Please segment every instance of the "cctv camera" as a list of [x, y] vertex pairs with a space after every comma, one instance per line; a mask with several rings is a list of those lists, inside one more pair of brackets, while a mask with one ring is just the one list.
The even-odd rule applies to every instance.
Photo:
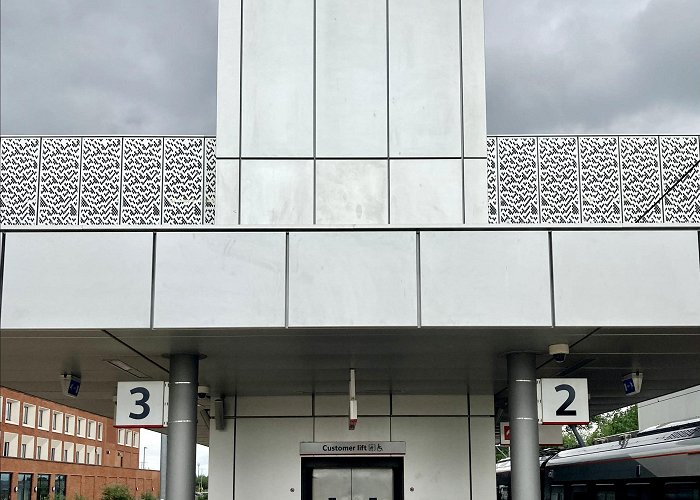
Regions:
[[198, 386], [197, 390], [198, 396], [199, 399], [203, 399], [209, 396], [210, 390], [211, 389], [207, 386]]
[[554, 359], [558, 363], [563, 363], [566, 359], [566, 358], [569, 353], [569, 348], [568, 344], [553, 344], [549, 346], [549, 353]]

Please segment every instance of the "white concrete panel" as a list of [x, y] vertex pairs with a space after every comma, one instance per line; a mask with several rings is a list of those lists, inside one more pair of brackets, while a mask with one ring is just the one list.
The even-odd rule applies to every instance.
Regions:
[[390, 165], [391, 192], [390, 199], [391, 209], [390, 214], [391, 224], [459, 224], [463, 223], [462, 178], [462, 160], [391, 160]]
[[215, 422], [211, 420], [209, 430], [209, 480], [208, 491], [212, 498], [234, 498], [234, 481], [233, 477], [234, 469], [235, 429], [236, 421], [233, 419], [228, 419], [224, 430], [216, 430]]
[[239, 174], [240, 164], [239, 160], [234, 160], [218, 159], [216, 163], [216, 176], [215, 221], [216, 225], [237, 225], [239, 220]]
[[389, 34], [390, 150], [391, 156], [461, 156], [461, 145], [459, 14], [459, 2], [427, 2], [423, 0], [389, 0]]
[[313, 156], [313, 79], [314, 59], [313, 48], [314, 30], [313, 26], [314, 12], [314, 0], [258, 0], [243, 2], [243, 58], [242, 81], [242, 156]]
[[549, 270], [548, 236], [546, 232], [501, 231], [481, 232], [437, 232], [423, 231], [421, 235], [421, 290], [422, 324], [434, 326], [551, 326], [551, 306]]
[[462, 20], [462, 59], [463, 93], [464, 141], [464, 157], [486, 158], [486, 104], [485, 71], [484, 24], [483, 0], [461, 0]]
[[484, 159], [464, 159], [464, 172], [465, 222], [468, 224], [488, 224], [488, 196], [487, 173], [487, 161]]
[[491, 499], [496, 498], [496, 475], [495, 466], [496, 462], [495, 453], [494, 426], [494, 419], [490, 417], [472, 417], [470, 421], [471, 457], [472, 498], [477, 499]]
[[285, 233], [193, 232], [158, 233], [156, 247], [156, 269], [154, 313], [154, 327], [159, 328], [270, 327], [285, 325], [285, 285], [286, 239]]
[[241, 167], [241, 224], [288, 225], [309, 225], [313, 223], [313, 160], [243, 160]]
[[299, 443], [305, 441], [313, 441], [313, 425], [312, 418], [269, 418], [237, 419], [235, 474], [235, 498], [246, 499], [301, 499], [301, 462], [299, 452]]
[[494, 416], [494, 398], [493, 394], [479, 395], [469, 394], [469, 407], [470, 415], [485, 416]]
[[316, 149], [316, 155], [337, 157], [352, 156], [376, 157], [387, 155], [387, 134], [386, 3], [373, 0], [325, 0], [317, 3], [316, 12]]
[[468, 409], [467, 395], [392, 395], [392, 415], [438, 415], [442, 416], [455, 415], [468, 415]]
[[289, 237], [289, 326], [415, 326], [417, 322], [416, 259], [415, 234], [410, 232], [309, 232], [303, 233], [291, 233]]
[[349, 430], [348, 425], [348, 418], [336, 417], [315, 418], [315, 442], [332, 441], [390, 441], [390, 419], [387, 415], [386, 417], [374, 417], [358, 418], [358, 422], [355, 430]]
[[638, 407], [639, 429], [645, 429], [649, 427], [675, 421], [697, 418], [700, 417], [700, 385], [681, 391], [680, 391], [647, 401], [638, 403]]
[[287, 396], [255, 397], [238, 397], [237, 402], [237, 416], [242, 417], [279, 416], [285, 417], [302, 416], [312, 416], [312, 400], [311, 396]]
[[594, 231], [578, 232], [553, 232], [553, 255], [556, 326], [700, 326], [700, 270], [698, 266], [698, 233], [694, 231]]
[[317, 160], [316, 169], [316, 223], [321, 224], [388, 224], [388, 162], [384, 160]]
[[219, 0], [218, 5], [218, 50], [217, 73], [217, 146], [217, 157], [238, 157], [239, 151], [240, 101], [240, 82], [241, 0]]
[[[338, 416], [347, 415], [349, 407], [348, 395], [317, 395], [314, 399], [314, 414], [317, 416]], [[357, 395], [358, 416], [377, 415], [390, 415], [390, 395]]]
[[[464, 417], [392, 417], [392, 441], [406, 441], [407, 448], [404, 464], [404, 492], [410, 492], [411, 500], [458, 500], [469, 499], [469, 447], [468, 419]], [[490, 434], [493, 436], [493, 428]]]
[[2, 328], [147, 328], [150, 324], [152, 233], [127, 233], [81, 232], [75, 233], [40, 233], [6, 234], [6, 240], [1, 321]]

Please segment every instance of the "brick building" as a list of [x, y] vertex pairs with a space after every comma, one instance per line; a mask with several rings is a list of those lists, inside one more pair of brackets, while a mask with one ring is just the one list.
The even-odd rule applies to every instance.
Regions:
[[48, 500], [60, 495], [71, 500], [77, 495], [90, 499], [99, 498], [103, 487], [107, 484], [118, 483], [126, 484], [134, 496], [139, 497], [147, 491], [158, 497], [160, 472], [139, 469], [139, 430], [114, 429], [112, 419], [0, 387], [0, 456], [0, 500]]

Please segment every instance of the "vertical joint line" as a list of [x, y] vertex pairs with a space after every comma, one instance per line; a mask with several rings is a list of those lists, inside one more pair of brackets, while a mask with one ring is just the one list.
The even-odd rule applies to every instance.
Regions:
[[497, 209], [496, 219], [497, 223], [501, 223], [500, 194], [500, 176], [499, 145], [499, 141], [498, 137], [495, 137], [494, 142], [494, 153], [496, 184], [496, 211]]
[[542, 220], [541, 185], [541, 181], [540, 162], [539, 141], [539, 137], [535, 137], [536, 153], [536, 171], [537, 193], [537, 222], [542, 224]]
[[156, 289], [155, 291], [156, 275], [156, 255], [157, 233], [154, 231], [152, 234], [152, 266], [151, 285], [150, 308], [150, 329], [153, 329], [154, 325], [154, 319], [155, 297]]
[[166, 137], [161, 137], [162, 142], [161, 147], [162, 147], [161, 156], [161, 177], [160, 210], [160, 224], [165, 224], [164, 209], [165, 187], [165, 167], [166, 169], [165, 160], [165, 151]]
[[390, 137], [390, 51], [389, 28], [389, 0], [386, 0], [385, 5], [385, 24], [386, 46], [386, 117], [387, 173], [387, 224], [391, 224], [391, 160]]
[[206, 170], [207, 166], [206, 161], [206, 137], [202, 137], [202, 159], [201, 170], [202, 174], [201, 181], [201, 205], [200, 224], [204, 224], [205, 220], [206, 198]]
[[623, 192], [623, 179], [622, 170], [623, 170], [621, 158], [622, 157], [621, 152], [622, 144], [621, 137], [617, 135], [616, 140], [617, 144], [618, 164], [619, 191], [620, 205], [620, 222], [623, 223], [625, 222], [625, 218], [624, 213], [625, 213]]
[[661, 198], [659, 202], [660, 203], [661, 221], [663, 224], [665, 221], [665, 200], [664, 189], [663, 166], [663, 159], [661, 149], [661, 136], [657, 136], [657, 150], [658, 166], [660, 185], [660, 194]]
[[84, 138], [82, 137], [78, 140], [80, 140], [79, 156], [78, 175], [78, 186], [77, 209], [77, 219], [76, 223], [81, 225], [81, 210], [82, 202], [81, 204], [82, 192], [82, 186], [83, 164], [83, 146]]
[[576, 136], [577, 169], [578, 177], [578, 190], [579, 212], [579, 223], [583, 223], [583, 210], [582, 189], [583, 191], [581, 172], [580, 142], [580, 137]]
[[123, 223], [122, 215], [123, 199], [123, 193], [124, 185], [123, 187], [124, 167], [124, 146], [125, 138], [121, 136], [120, 141], [120, 160], [119, 167], [120, 171], [119, 192], [119, 204], [117, 218], [119, 226]]
[[43, 145], [44, 141], [43, 137], [39, 137], [39, 150], [37, 170], [37, 179], [36, 194], [35, 217], [35, 224], [39, 224], [40, 199], [41, 193], [41, 170], [43, 155]]
[[313, 121], [312, 125], [313, 131], [312, 137], [313, 157], [313, 200], [312, 223], [316, 225], [317, 213], [317, 163], [316, 159], [317, 153], [317, 129], [316, 131], [317, 121], [316, 117], [317, 113], [317, 66], [317, 53], [317, 22], [316, 15], [317, 5], [316, 0], [314, 0], [313, 5], [314, 12], [313, 13], [313, 81], [312, 85], [313, 95]]
[[467, 397], [467, 411], [468, 419], [467, 423], [468, 429], [468, 444], [469, 470], [469, 478], [470, 498], [474, 498], [473, 492], [473, 488], [472, 465], [474, 463], [472, 457], [472, 425], [471, 427], [472, 419], [470, 399], [470, 393], [468, 390]]
[[4, 278], [4, 265], [5, 259], [6, 237], [6, 233], [0, 233], [0, 311], [2, 311], [2, 301]]
[[416, 231], [416, 267], [417, 303], [417, 327], [421, 329], [422, 323], [422, 316], [421, 289], [422, 284], [421, 281], [421, 265], [420, 242], [420, 231]]
[[554, 287], [553, 255], [552, 231], [548, 231], [548, 247], [549, 269], [550, 291], [550, 296], [551, 318], [552, 327], [556, 326], [556, 317]]
[[463, 224], [466, 224], [466, 194], [465, 179], [464, 142], [465, 127], [464, 122], [464, 90], [463, 59], [463, 43], [462, 8], [461, 0], [455, 0], [458, 2], [459, 46], [460, 87], [460, 118], [461, 140], [461, 178], [462, 208], [462, 218]]
[[289, 245], [290, 233], [286, 231], [285, 242], [285, 318], [284, 325], [286, 329], [289, 325], [289, 276], [290, 252]]
[[242, 174], [242, 119], [243, 69], [243, 64], [244, 18], [244, 0], [241, 0], [240, 17], [240, 30], [239, 53], [239, 121], [238, 162], [238, 196], [237, 205], [238, 211], [237, 216], [238, 224], [241, 224]]
[[232, 499], [236, 500], [235, 499], [236, 493], [235, 485], [236, 465], [237, 443], [237, 420], [238, 414], [237, 401], [238, 397], [236, 393], [236, 395], [232, 397], [234, 398], [234, 414], [233, 423], [234, 427], [233, 432], [233, 457], [232, 478], [231, 476], [232, 484], [232, 488], [233, 494]]

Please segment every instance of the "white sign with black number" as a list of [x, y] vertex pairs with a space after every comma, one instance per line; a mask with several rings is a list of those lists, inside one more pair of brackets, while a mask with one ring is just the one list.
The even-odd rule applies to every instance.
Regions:
[[117, 390], [117, 405], [115, 427], [158, 428], [167, 426], [168, 412], [168, 383], [161, 381], [151, 382], [119, 382]]
[[540, 424], [560, 424], [564, 425], [585, 424], [589, 423], [589, 399], [587, 379], [583, 378], [554, 378], [550, 379], [545, 378], [538, 380], [538, 400], [541, 411]]

